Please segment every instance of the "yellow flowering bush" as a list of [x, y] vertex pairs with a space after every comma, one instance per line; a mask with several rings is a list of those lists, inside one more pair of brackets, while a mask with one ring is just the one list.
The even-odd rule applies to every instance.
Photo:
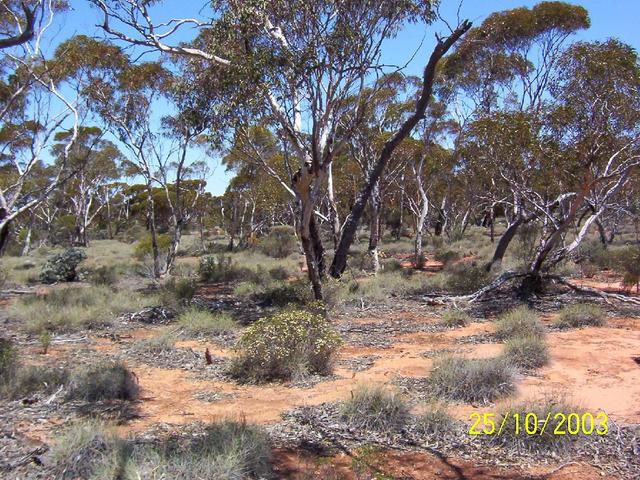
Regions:
[[246, 380], [263, 381], [277, 379], [288, 379], [313, 373], [324, 375], [330, 373], [333, 359], [337, 350], [342, 343], [340, 335], [322, 315], [305, 310], [293, 308], [288, 308], [273, 315], [259, 320], [246, 329], [236, 345], [238, 355], [232, 367], [232, 374]]

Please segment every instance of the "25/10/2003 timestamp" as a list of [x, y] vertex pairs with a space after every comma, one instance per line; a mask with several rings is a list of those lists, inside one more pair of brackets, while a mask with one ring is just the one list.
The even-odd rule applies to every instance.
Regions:
[[470, 414], [472, 424], [469, 430], [469, 435], [500, 435], [504, 433], [519, 435], [542, 435], [546, 434], [557, 435], [577, 435], [581, 434], [588, 435], [606, 435], [609, 430], [607, 413], [601, 412], [594, 414], [590, 412], [580, 413], [549, 413], [542, 415], [532, 412], [527, 413], [517, 412], [511, 412], [498, 416], [493, 413], [475, 413]]

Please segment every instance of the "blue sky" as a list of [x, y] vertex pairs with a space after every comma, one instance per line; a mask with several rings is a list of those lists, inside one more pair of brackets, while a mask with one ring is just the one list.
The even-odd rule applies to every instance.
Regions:
[[[585, 40], [601, 40], [612, 37], [616, 37], [640, 51], [640, 0], [577, 0], [569, 3], [584, 6], [589, 12], [592, 24], [591, 28], [576, 35], [576, 39]], [[405, 73], [419, 76], [435, 42], [435, 32], [446, 33], [445, 25], [432, 25], [426, 29], [423, 25], [410, 25], [399, 33], [398, 37], [390, 41], [384, 46], [383, 55], [384, 64], [404, 65], [415, 55], [408, 65]], [[62, 23], [58, 27], [58, 32], [52, 40], [53, 45], [75, 34], [103, 37], [102, 31], [95, 25], [102, 22], [97, 10], [89, 6], [87, 0], [71, 0], [72, 11], [65, 15]], [[460, 10], [460, 15], [478, 25], [490, 14], [494, 12], [524, 6], [534, 6], [539, 1], [517, 0], [464, 0]], [[164, 0], [155, 10], [156, 18], [160, 20], [195, 16], [205, 1], [195, 0]], [[230, 175], [219, 165], [208, 180], [208, 190], [217, 195], [223, 193], [230, 179]], [[451, 23], [455, 23], [459, 0], [442, 0], [441, 13]], [[211, 166], [216, 167], [219, 159], [209, 159]], [[184, 32], [186, 36], [180, 39], [188, 39], [188, 32]], [[422, 44], [416, 55], [416, 49]]]

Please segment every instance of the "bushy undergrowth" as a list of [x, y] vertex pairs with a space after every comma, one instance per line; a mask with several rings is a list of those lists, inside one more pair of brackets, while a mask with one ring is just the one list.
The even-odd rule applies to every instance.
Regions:
[[507, 339], [515, 337], [534, 336], [545, 336], [545, 328], [538, 318], [537, 314], [533, 311], [525, 306], [521, 306], [511, 310], [499, 317], [495, 324], [495, 334], [500, 339]]
[[175, 346], [176, 338], [174, 334], [166, 333], [150, 338], [139, 341], [134, 345], [134, 349], [139, 352], [151, 354], [157, 354], [173, 350]]
[[60, 478], [69, 479], [81, 478], [94, 480], [111, 479], [129, 480], [150, 479], [172, 479], [177, 480], [210, 479], [231, 480], [271, 478], [270, 459], [270, 444], [267, 436], [261, 428], [242, 421], [226, 420], [206, 426], [203, 432], [189, 437], [172, 436], [153, 442], [138, 443], [134, 440], [125, 440], [119, 437], [113, 427], [95, 420], [88, 420], [74, 423], [55, 439], [52, 450], [54, 467]]
[[159, 290], [159, 300], [163, 306], [177, 312], [183, 310], [193, 298], [197, 290], [197, 283], [195, 278], [185, 277], [172, 277], [163, 284]]
[[0, 338], [0, 387], [7, 384], [13, 380], [19, 366], [19, 352], [10, 339]]
[[405, 426], [410, 417], [410, 411], [407, 401], [397, 392], [378, 385], [359, 385], [352, 393], [351, 398], [343, 403], [341, 410], [341, 416], [348, 424], [354, 428], [384, 432], [398, 430]]
[[506, 341], [504, 349], [504, 354], [509, 361], [520, 368], [527, 370], [539, 368], [545, 365], [549, 362], [549, 353], [545, 338], [542, 336], [526, 335], [510, 338]]
[[515, 390], [514, 379], [514, 370], [504, 358], [477, 359], [468, 359], [453, 357], [443, 357], [435, 362], [429, 379], [429, 383], [435, 395], [446, 399], [463, 401], [471, 403], [487, 403], [512, 392]]
[[463, 327], [467, 325], [471, 321], [471, 317], [467, 313], [462, 310], [452, 309], [444, 312], [440, 320], [440, 324], [448, 328]]
[[93, 285], [98, 285], [113, 286], [117, 282], [118, 278], [117, 272], [115, 266], [109, 265], [102, 265], [93, 269], [89, 277], [90, 281]]
[[[142, 261], [146, 256], [152, 255], [153, 250], [151, 234], [146, 234], [136, 243], [134, 250], [134, 257]], [[170, 235], [166, 234], [157, 234], [156, 237], [157, 246], [159, 251], [164, 252], [169, 249], [172, 240]]]
[[285, 380], [309, 374], [318, 374], [325, 375], [331, 372], [333, 360], [337, 350], [342, 342], [339, 335], [326, 319], [320, 315], [302, 309], [288, 308], [268, 317], [260, 319], [245, 330], [235, 347], [238, 354], [232, 365], [232, 374], [240, 379], [258, 381], [281, 379]]
[[123, 363], [117, 362], [104, 362], [88, 367], [81, 367], [73, 372], [68, 393], [67, 394], [68, 398], [88, 401], [109, 400], [134, 400], [138, 398], [139, 392], [139, 387], [137, 377]]
[[297, 251], [298, 242], [293, 228], [289, 226], [273, 226], [266, 237], [262, 238], [259, 243], [259, 247], [262, 252], [267, 255], [276, 258], [285, 258], [293, 253]]
[[237, 324], [229, 314], [223, 313], [212, 313], [208, 311], [192, 307], [182, 313], [178, 318], [178, 324], [188, 336], [197, 336], [214, 334], [231, 331], [237, 329]]
[[50, 284], [62, 281], [68, 282], [77, 280], [78, 275], [76, 269], [81, 262], [87, 258], [86, 254], [83, 250], [75, 248], [70, 248], [59, 254], [56, 254], [47, 261], [42, 268], [39, 278], [42, 283]]
[[124, 290], [113, 290], [105, 286], [92, 286], [88, 287], [69, 287], [58, 289], [53, 289], [44, 295], [28, 296], [21, 297], [10, 309], [11, 314], [24, 323], [25, 329], [30, 332], [40, 332], [44, 329], [55, 331], [70, 331], [80, 328], [88, 328], [107, 325], [117, 316], [127, 312], [137, 311], [146, 306], [153, 304], [155, 299], [143, 297], [135, 292]]
[[552, 324], [559, 328], [576, 328], [588, 326], [601, 326], [605, 324], [605, 313], [602, 308], [595, 304], [581, 303], [563, 307], [560, 311], [557, 318]]
[[480, 264], [465, 262], [448, 265], [443, 272], [445, 276], [445, 287], [449, 292], [459, 294], [466, 294], [474, 292], [489, 283], [490, 279], [490, 274]]
[[36, 392], [50, 394], [56, 391], [59, 387], [68, 383], [69, 377], [69, 373], [66, 369], [60, 368], [41, 366], [21, 366], [16, 372], [11, 381], [5, 385], [4, 392], [7, 396], [14, 398], [26, 397]]
[[219, 282], [229, 282], [243, 279], [250, 278], [251, 274], [250, 269], [237, 265], [233, 260], [231, 256], [216, 255], [208, 255], [201, 258], [198, 271], [199, 276], [202, 281], [218, 283]]

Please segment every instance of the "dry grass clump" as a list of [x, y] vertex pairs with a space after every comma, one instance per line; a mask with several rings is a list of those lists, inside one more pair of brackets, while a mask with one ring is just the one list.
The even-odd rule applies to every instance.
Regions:
[[454, 433], [457, 429], [457, 423], [455, 419], [448, 414], [446, 404], [441, 402], [433, 401], [426, 405], [425, 409], [418, 417], [416, 421], [416, 427], [423, 435], [432, 435], [438, 437], [442, 437]]
[[355, 428], [382, 432], [399, 430], [406, 425], [410, 417], [410, 410], [406, 400], [397, 392], [378, 385], [359, 385], [352, 393], [352, 397], [343, 403], [341, 410], [341, 416], [349, 425]]
[[487, 403], [515, 391], [514, 377], [515, 371], [504, 358], [476, 359], [467, 359], [455, 357], [443, 357], [435, 362], [429, 380], [430, 385], [433, 390], [434, 395], [451, 400], [457, 400], [472, 403]]
[[504, 354], [507, 359], [515, 365], [522, 369], [529, 370], [539, 368], [545, 365], [549, 362], [549, 351], [544, 337], [531, 335], [519, 336], [508, 339], [505, 344]]
[[170, 479], [181, 480], [204, 479], [222, 479], [229, 480], [271, 478], [270, 460], [270, 446], [267, 435], [259, 428], [242, 421], [227, 420], [206, 426], [203, 433], [187, 438], [171, 437], [152, 443], [137, 443], [133, 440], [124, 440], [116, 434], [114, 427], [95, 420], [75, 422], [55, 440], [52, 449], [52, 457], [58, 478], [78, 478], [95, 480], [110, 479], [135, 480], [140, 479]]
[[32, 333], [39, 333], [44, 329], [52, 331], [71, 331], [83, 328], [88, 328], [108, 325], [118, 316], [124, 313], [136, 311], [155, 302], [152, 297], [144, 297], [135, 292], [127, 290], [114, 290], [106, 286], [91, 286], [87, 287], [69, 287], [54, 289], [43, 295], [29, 296], [23, 296], [10, 308], [10, 314], [22, 321], [26, 330]]
[[138, 341], [134, 346], [134, 350], [138, 352], [152, 354], [159, 354], [165, 352], [171, 351], [175, 348], [176, 336], [172, 333], [163, 333], [161, 335]]
[[177, 319], [178, 324], [188, 336], [203, 336], [232, 331], [238, 328], [237, 324], [229, 314], [223, 313], [212, 313], [208, 311], [192, 307], [183, 312]]
[[139, 394], [139, 387], [137, 377], [123, 363], [117, 362], [106, 362], [87, 367], [81, 367], [73, 373], [67, 395], [68, 398], [88, 401], [111, 400], [134, 400], [138, 398]]
[[545, 336], [545, 328], [538, 318], [535, 312], [525, 306], [521, 306], [511, 310], [499, 318], [495, 325], [495, 334], [500, 339], [507, 339], [515, 337], [532, 336]]
[[443, 326], [449, 328], [463, 327], [469, 324], [472, 318], [465, 312], [461, 310], [456, 309], [452, 309], [445, 312], [442, 316], [439, 323]]
[[[536, 452], [561, 452], [570, 448], [586, 438], [581, 429], [584, 410], [560, 397], [551, 396], [504, 407], [496, 417], [495, 423], [500, 426], [505, 421], [501, 434], [491, 438], [507, 447]], [[563, 420], [561, 414], [566, 417], [572, 413], [571, 425], [572, 433], [578, 427], [577, 435], [569, 434], [568, 417]], [[587, 422], [586, 428], [590, 428], [591, 418], [584, 418]], [[600, 425], [600, 421], [594, 421], [594, 431]], [[527, 427], [535, 434], [527, 434]], [[576, 414], [579, 418], [580, 426], [576, 422]], [[518, 423], [519, 432], [516, 432], [516, 423]], [[544, 424], [548, 417], [548, 421], [545, 427]], [[564, 434], [557, 434], [563, 430]], [[514, 414], [518, 415], [517, 421]]]
[[605, 324], [605, 313], [601, 307], [594, 304], [582, 303], [566, 306], [561, 309], [557, 318], [553, 323], [555, 327], [564, 329], [573, 328], [578, 328], [588, 326], [601, 326]]
[[342, 343], [340, 336], [329, 322], [321, 315], [300, 309], [288, 308], [273, 315], [259, 320], [246, 329], [236, 346], [238, 354], [233, 363], [231, 373], [238, 378], [252, 381], [285, 380], [310, 374], [326, 375], [330, 373], [337, 350]]

